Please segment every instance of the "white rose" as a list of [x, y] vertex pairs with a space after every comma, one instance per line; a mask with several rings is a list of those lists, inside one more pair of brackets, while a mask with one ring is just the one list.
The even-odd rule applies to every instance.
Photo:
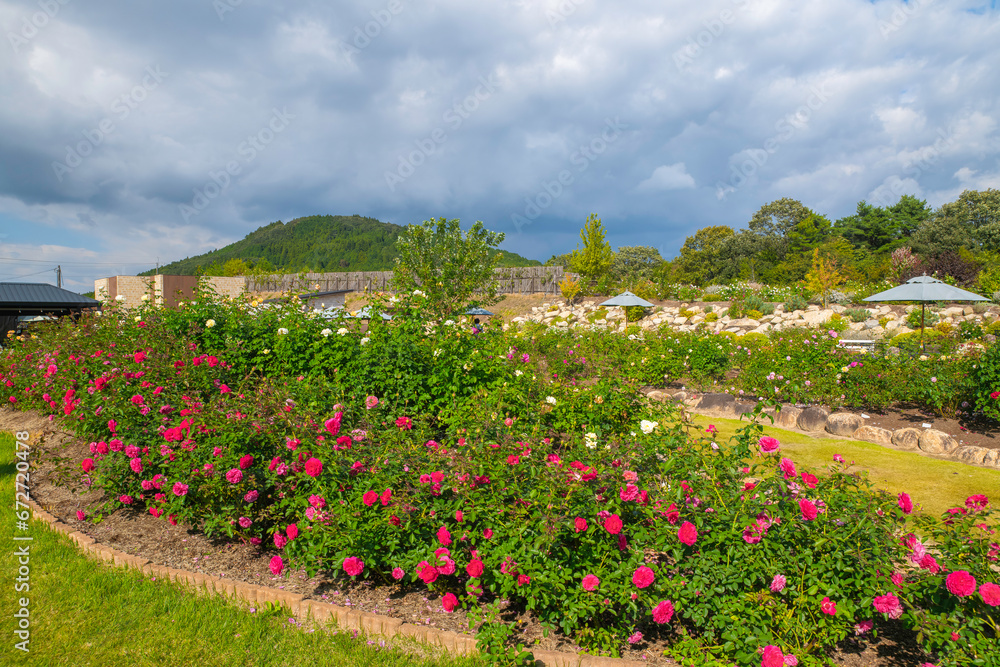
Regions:
[[522, 371], [518, 369], [519, 370], [515, 370], [515, 376], [519, 377], [524, 374], [523, 373]]
[[363, 337], [360, 341], [360, 345], [364, 346], [364, 345], [368, 344], [369, 340], [369, 338], [367, 337]]
[[144, 294], [141, 298], [142, 301], [146, 302], [150, 300], [150, 296], [148, 294]]
[[322, 336], [327, 337], [333, 333], [331, 329], [327, 328], [324, 328], [320, 333]]
[[454, 320], [448, 319], [450, 320], [446, 320], [444, 323], [445, 326], [450, 326], [454, 325]]
[[420, 290], [414, 290], [413, 295], [416, 296], [426, 297], [425, 293]]
[[135, 316], [134, 319], [136, 322], [140, 322], [142, 319], [142, 317], [140, 316]]
[[552, 396], [549, 396], [545, 399], [548, 404], [550, 404], [554, 406], [558, 403], [557, 402], [556, 398]]
[[115, 298], [115, 300], [119, 302], [123, 302], [126, 300], [124, 295], [117, 295]]
[[342, 327], [338, 329], [336, 333], [341, 336], [347, 335], [349, 332], [347, 328]]
[[438, 357], [441, 355], [442, 351], [441, 349], [435, 349], [433, 352], [433, 357], [437, 358]]
[[650, 434], [658, 426], [657, 422], [645, 420], [641, 420], [640, 427], [643, 433]]
[[278, 328], [277, 333], [280, 335], [285, 335], [289, 332], [287, 328]]
[[206, 328], [210, 328], [215, 327], [216, 323], [214, 319], [208, 319], [205, 324]]
[[590, 432], [585, 434], [585, 443], [587, 447], [591, 449], [595, 449], [597, 445], [597, 437], [596, 433]]

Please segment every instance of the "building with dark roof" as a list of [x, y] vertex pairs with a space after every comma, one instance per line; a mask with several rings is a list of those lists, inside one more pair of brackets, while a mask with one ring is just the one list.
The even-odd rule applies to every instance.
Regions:
[[19, 321], [39, 316], [54, 316], [77, 315], [86, 308], [99, 308], [101, 304], [94, 299], [45, 283], [30, 283], [0, 282], [0, 341], [6, 339], [8, 333], [16, 330]]

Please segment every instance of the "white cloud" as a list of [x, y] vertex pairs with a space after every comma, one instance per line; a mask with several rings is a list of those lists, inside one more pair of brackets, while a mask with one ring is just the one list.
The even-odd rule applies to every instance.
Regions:
[[656, 191], [695, 188], [695, 180], [687, 171], [684, 163], [680, 162], [670, 165], [664, 165], [656, 168], [650, 177], [641, 182], [636, 189], [640, 191]]

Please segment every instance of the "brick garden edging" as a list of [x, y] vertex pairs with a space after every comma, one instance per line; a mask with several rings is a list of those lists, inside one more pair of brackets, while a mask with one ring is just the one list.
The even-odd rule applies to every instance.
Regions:
[[[274, 603], [283, 606], [300, 621], [310, 620], [321, 622], [334, 621], [338, 627], [388, 639], [406, 637], [460, 655], [476, 654], [476, 640], [472, 636], [404, 622], [397, 618], [353, 610], [286, 591], [158, 565], [147, 559], [122, 552], [95, 541], [92, 537], [75, 529], [43, 509], [33, 500], [28, 500], [34, 519], [44, 521], [51, 530], [67, 535], [84, 553], [118, 567], [131, 568], [175, 582], [191, 589], [197, 595], [218, 595], [228, 599], [254, 603]], [[646, 662], [553, 651], [533, 650], [536, 667], [642, 667]]]
[[[862, 415], [849, 412], [831, 412], [821, 407], [800, 408], [790, 404], [784, 404], [776, 415], [773, 410], [764, 410], [775, 417], [774, 427], [802, 432], [808, 434], [825, 433], [831, 436], [863, 441], [902, 451], [910, 451], [986, 468], [1000, 469], [1000, 450], [960, 444], [953, 436], [935, 429], [909, 427], [893, 430], [865, 425]], [[659, 401], [674, 400], [682, 403], [688, 411], [706, 416], [735, 419], [753, 411], [756, 404], [739, 402], [734, 396], [724, 393], [711, 393], [689, 396], [685, 391], [670, 395], [658, 389], [647, 393], [648, 398]]]

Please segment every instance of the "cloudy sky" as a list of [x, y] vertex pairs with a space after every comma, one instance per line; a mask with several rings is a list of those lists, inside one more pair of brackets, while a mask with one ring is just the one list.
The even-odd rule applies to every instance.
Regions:
[[362, 214], [403, 225], [442, 215], [507, 233], [504, 248], [541, 260], [573, 248], [588, 212], [602, 216], [612, 245], [651, 245], [672, 258], [688, 234], [707, 225], [743, 226], [762, 204], [789, 196], [834, 219], [850, 214], [860, 199], [887, 205], [909, 192], [940, 206], [966, 189], [1000, 188], [999, 27], [995, 0], [824, 0], [636, 0], [618, 3], [595, 0], [368, 0], [336, 3], [298, 0], [105, 0], [0, 0], [0, 91], [0, 280], [54, 281], [53, 266], [61, 263], [66, 287], [88, 292], [95, 277], [135, 272], [232, 243], [263, 224], [313, 214]]

